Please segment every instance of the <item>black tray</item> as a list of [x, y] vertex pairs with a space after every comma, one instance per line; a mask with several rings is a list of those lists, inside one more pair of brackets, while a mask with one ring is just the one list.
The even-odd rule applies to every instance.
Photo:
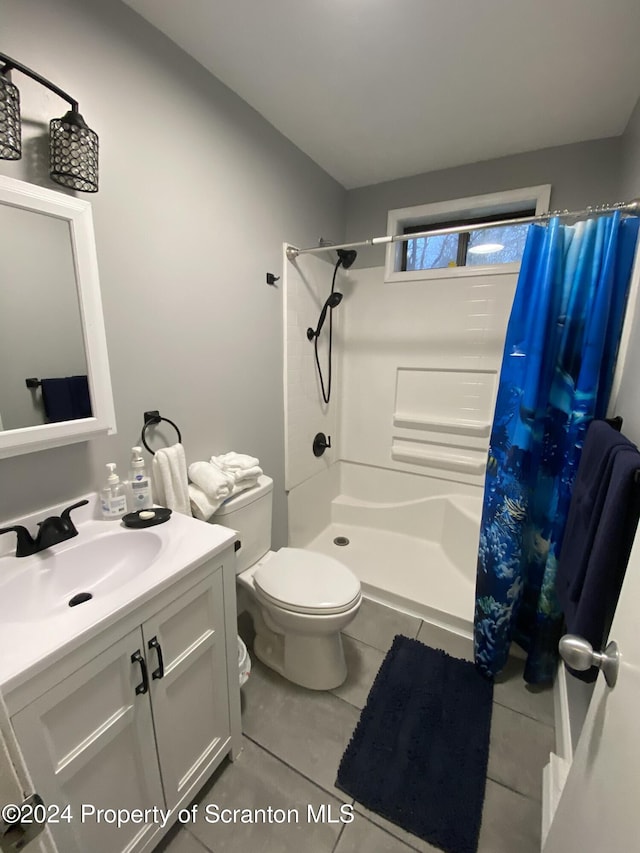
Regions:
[[[168, 521], [172, 513], [171, 509], [163, 507], [151, 507], [151, 508], [140, 510], [124, 515], [122, 519], [125, 526], [138, 529], [154, 526]], [[151, 512], [155, 513], [154, 518], [140, 518], [140, 513], [146, 513]]]

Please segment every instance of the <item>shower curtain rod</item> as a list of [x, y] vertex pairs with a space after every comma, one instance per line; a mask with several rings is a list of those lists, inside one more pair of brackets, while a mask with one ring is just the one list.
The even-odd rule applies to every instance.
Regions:
[[314, 254], [341, 249], [348, 249], [407, 241], [424, 237], [431, 237], [505, 226], [544, 222], [554, 217], [567, 218], [577, 218], [603, 215], [617, 211], [629, 214], [640, 215], [640, 197], [627, 202], [619, 202], [612, 205], [605, 205], [590, 207], [577, 211], [555, 211], [528, 217], [515, 218], [485, 223], [444, 228], [406, 234], [388, 235], [355, 242], [299, 249], [292, 246], [287, 247], [286, 254], [289, 261], [293, 261], [301, 254]]

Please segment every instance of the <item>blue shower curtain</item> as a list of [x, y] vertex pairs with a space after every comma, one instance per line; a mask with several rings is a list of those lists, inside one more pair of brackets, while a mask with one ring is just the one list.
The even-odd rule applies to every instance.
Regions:
[[639, 222], [636, 216], [622, 221], [619, 213], [568, 226], [553, 218], [547, 226], [530, 226], [507, 333], [488, 457], [478, 559], [474, 635], [475, 665], [490, 678], [504, 667], [512, 639], [528, 652], [524, 676], [529, 683], [545, 684], [553, 678], [557, 659], [557, 645], [562, 629], [562, 614], [555, 592], [555, 577], [572, 489], [586, 429], [592, 419], [605, 417], [612, 382], [617, 348], [623, 320]]

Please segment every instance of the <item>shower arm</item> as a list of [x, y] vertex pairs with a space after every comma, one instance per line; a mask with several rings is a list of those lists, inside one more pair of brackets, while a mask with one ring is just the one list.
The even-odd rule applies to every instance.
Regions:
[[627, 202], [620, 202], [610, 205], [595, 206], [576, 211], [561, 210], [532, 216], [501, 220], [488, 223], [476, 223], [472, 225], [456, 226], [406, 234], [389, 235], [371, 238], [362, 241], [325, 246], [298, 249], [292, 246], [287, 246], [286, 253], [288, 261], [293, 262], [300, 254], [319, 254], [329, 251], [346, 250], [355, 248], [387, 244], [437, 236], [442, 236], [446, 235], [499, 227], [545, 222], [555, 217], [566, 218], [578, 218], [605, 215], [618, 211], [631, 215], [640, 215], [640, 197]]

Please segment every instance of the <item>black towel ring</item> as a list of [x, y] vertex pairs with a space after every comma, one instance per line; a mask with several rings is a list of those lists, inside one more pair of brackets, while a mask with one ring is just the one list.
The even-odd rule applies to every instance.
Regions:
[[155, 451], [150, 448], [146, 440], [146, 432], [149, 427], [156, 425], [163, 421], [169, 423], [175, 430], [177, 434], [179, 443], [182, 443], [182, 438], [180, 430], [175, 422], [165, 417], [160, 416], [159, 411], [149, 411], [144, 413], [144, 425], [141, 434], [141, 441], [146, 450], [152, 455], [155, 455]]

